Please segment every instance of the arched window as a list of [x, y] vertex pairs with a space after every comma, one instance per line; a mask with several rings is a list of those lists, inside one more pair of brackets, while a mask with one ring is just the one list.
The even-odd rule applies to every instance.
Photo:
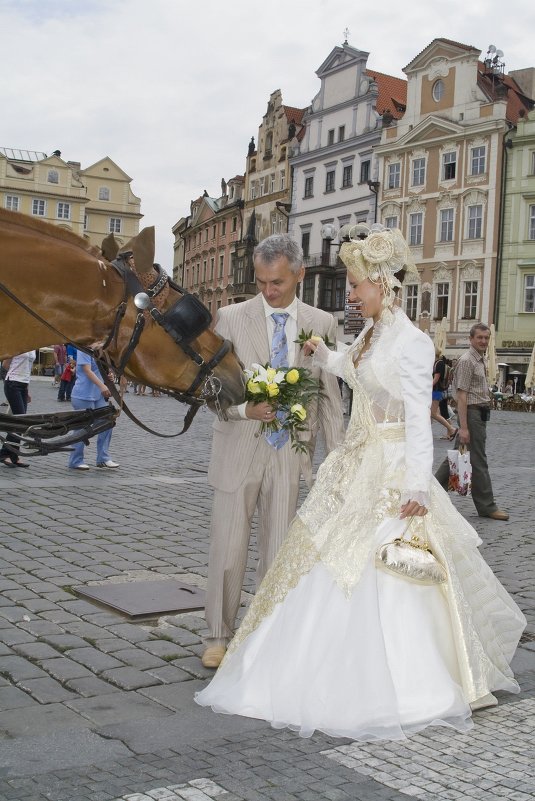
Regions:
[[441, 101], [444, 95], [445, 91], [445, 86], [442, 80], [438, 79], [433, 85], [432, 90], [432, 96], [436, 103]]

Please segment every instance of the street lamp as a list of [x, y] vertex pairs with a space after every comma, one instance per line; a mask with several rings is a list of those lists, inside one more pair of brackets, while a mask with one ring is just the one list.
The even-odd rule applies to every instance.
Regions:
[[371, 192], [375, 195], [374, 221], [375, 224], [377, 221], [378, 193], [380, 185], [380, 181], [374, 181], [368, 180], [367, 183]]

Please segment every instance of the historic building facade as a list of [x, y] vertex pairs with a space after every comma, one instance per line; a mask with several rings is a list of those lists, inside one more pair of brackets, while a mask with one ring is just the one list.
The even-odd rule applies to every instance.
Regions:
[[377, 154], [379, 161], [379, 218], [386, 226], [399, 226], [407, 238], [420, 274], [404, 286], [404, 305], [409, 316], [422, 328], [433, 334], [439, 321], [446, 317], [449, 348], [466, 347], [467, 333], [475, 320], [492, 323], [494, 312], [504, 137], [522, 110], [529, 109], [529, 102], [516, 82], [504, 74], [503, 64], [491, 54], [481, 63], [479, 49], [445, 39], [436, 39], [403, 69], [408, 78], [407, 107], [401, 119], [384, 128]]
[[181, 269], [177, 269], [178, 278], [187, 290], [197, 295], [207, 307], [214, 317], [219, 308], [228, 304], [233, 298], [233, 281], [231, 255], [237, 242], [243, 238], [243, 198], [244, 176], [236, 176], [227, 182], [221, 181], [221, 196], [217, 198], [209, 197], [207, 192], [197, 199], [191, 202], [189, 216], [178, 221], [173, 228], [175, 236], [175, 253], [179, 253], [181, 246], [177, 241], [178, 237], [183, 240], [183, 263]]
[[[535, 110], [519, 117], [516, 128], [506, 138], [504, 173], [504, 197], [503, 220], [499, 244], [500, 249], [495, 322], [498, 361], [508, 365], [510, 370], [525, 372], [535, 340]], [[535, 95], [535, 86], [532, 79], [531, 88], [526, 86], [525, 91]], [[535, 78], [535, 68], [531, 73]]]
[[[292, 179], [291, 209], [289, 217], [289, 231], [302, 245], [305, 256], [306, 273], [301, 294], [304, 301], [332, 312], [343, 322], [346, 299], [346, 270], [337, 255], [342, 239], [353, 225], [360, 222], [374, 223], [377, 211], [377, 166], [374, 148], [380, 141], [383, 116], [387, 119], [398, 119], [404, 111], [406, 98], [406, 81], [367, 69], [368, 54], [346, 43], [334, 48], [316, 72], [321, 87], [303, 116], [304, 134], [294, 148], [290, 160]], [[346, 333], [355, 333], [351, 329], [346, 318]]]
[[68, 229], [99, 247], [107, 233], [114, 233], [117, 240], [123, 244], [139, 232], [140, 208], [140, 199], [133, 194], [130, 186], [132, 179], [107, 156], [83, 170], [79, 162], [62, 160], [61, 151], [55, 151], [50, 157], [44, 153], [0, 148], [0, 194], [4, 208], [30, 215]]

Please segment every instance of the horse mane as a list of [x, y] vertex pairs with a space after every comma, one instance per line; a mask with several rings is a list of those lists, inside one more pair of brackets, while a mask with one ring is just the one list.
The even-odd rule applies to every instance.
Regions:
[[89, 253], [95, 255], [95, 247], [90, 242], [71, 231], [48, 222], [43, 221], [31, 216], [1, 208], [0, 209], [0, 223], [4, 222], [10, 225], [20, 226], [35, 232], [78, 247]]

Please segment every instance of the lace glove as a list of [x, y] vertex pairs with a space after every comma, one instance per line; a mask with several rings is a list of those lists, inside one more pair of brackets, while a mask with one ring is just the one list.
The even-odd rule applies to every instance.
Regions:
[[400, 503], [402, 507], [404, 505], [410, 501], [416, 501], [419, 505], [429, 509], [430, 501], [429, 492], [417, 491], [403, 490], [401, 494], [401, 498]]
[[326, 346], [324, 341], [322, 340], [317, 343], [317, 347], [312, 357], [312, 363], [314, 367], [322, 369], [328, 372], [343, 378], [344, 376], [345, 352], [340, 352], [332, 351]]

